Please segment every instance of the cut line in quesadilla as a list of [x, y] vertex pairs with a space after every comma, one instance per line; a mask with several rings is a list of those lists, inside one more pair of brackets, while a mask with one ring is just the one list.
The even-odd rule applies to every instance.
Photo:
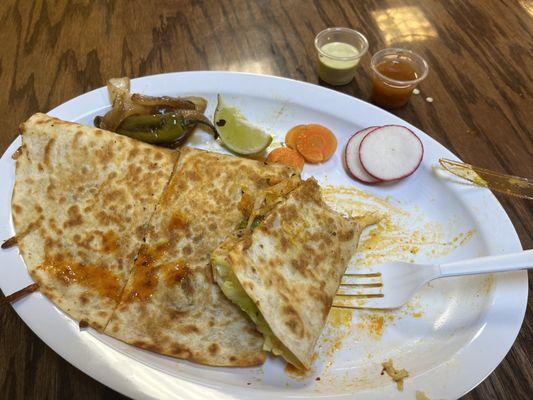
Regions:
[[244, 191], [252, 196], [288, 181], [300, 181], [292, 168], [279, 165], [266, 165], [261, 162], [184, 147], [171, 180], [160, 200], [148, 229], [145, 241], [115, 313], [104, 332], [124, 342], [163, 354], [203, 364], [218, 366], [252, 366], [264, 363], [263, 337], [242, 311], [226, 298], [212, 278], [209, 256], [234, 230], [246, 217], [240, 202]]
[[372, 214], [359, 219], [348, 219], [331, 210], [322, 200], [319, 187], [314, 179], [308, 179], [288, 193], [281, 194], [276, 201], [271, 201], [270, 207], [264, 197], [259, 200], [263, 207], [257, 207], [258, 201], [248, 199], [245, 203], [252, 203], [261, 211], [251, 214], [253, 222], [247, 224], [248, 230], [239, 230], [230, 238], [214, 251], [211, 260], [214, 278], [226, 296], [243, 310], [254, 323], [265, 338], [264, 349], [282, 357], [297, 368], [308, 369], [311, 363], [314, 347], [326, 322], [332, 302], [348, 263], [356, 249], [361, 231], [367, 226], [378, 221]]
[[103, 330], [117, 304], [144, 237], [144, 229], [154, 210], [157, 202], [169, 180], [178, 156], [177, 152], [148, 145], [126, 137], [98, 129], [60, 120], [38, 113], [21, 125], [22, 147], [16, 162], [16, 178], [12, 200], [12, 211], [17, 243], [31, 276], [40, 286], [40, 291], [76, 320], [86, 320], [94, 329]]

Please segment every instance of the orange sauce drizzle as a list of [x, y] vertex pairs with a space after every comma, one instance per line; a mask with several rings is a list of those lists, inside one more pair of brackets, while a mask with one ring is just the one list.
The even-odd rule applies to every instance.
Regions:
[[62, 257], [52, 256], [46, 256], [45, 260], [38, 268], [50, 274], [60, 281], [65, 285], [68, 285], [76, 283], [84, 286], [104, 297], [115, 300], [119, 299], [122, 286], [118, 277], [103, 266], [82, 264]]
[[161, 265], [160, 268], [166, 284], [169, 286], [180, 283], [182, 280], [188, 273], [188, 269], [184, 261], [179, 261], [177, 262], [173, 262]]
[[125, 297], [131, 301], [146, 301], [150, 299], [154, 293], [159, 283], [160, 277], [162, 278], [163, 282], [169, 286], [179, 284], [189, 271], [187, 265], [184, 261], [179, 260], [162, 264], [158, 264], [158, 260], [161, 258], [165, 251], [166, 245], [161, 245], [153, 248], [143, 247], [135, 264], [134, 270], [133, 281]]

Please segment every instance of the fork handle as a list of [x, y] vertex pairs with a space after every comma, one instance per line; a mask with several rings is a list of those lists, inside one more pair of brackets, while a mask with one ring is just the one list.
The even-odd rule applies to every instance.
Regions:
[[494, 256], [476, 258], [439, 265], [440, 269], [441, 277], [478, 274], [487, 273], [502, 272], [533, 268], [533, 249], [520, 252]]

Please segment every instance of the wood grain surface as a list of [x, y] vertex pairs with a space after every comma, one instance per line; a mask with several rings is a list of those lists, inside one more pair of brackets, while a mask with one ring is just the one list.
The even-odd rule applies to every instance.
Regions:
[[[18, 124], [36, 111], [46, 111], [71, 98], [103, 85], [107, 78], [126, 75], [133, 77], [174, 71], [197, 70], [232, 70], [277, 75], [320, 84], [315, 71], [314, 35], [326, 27], [345, 26], [360, 30], [369, 38], [370, 54], [384, 47], [397, 46], [407, 47], [423, 54], [430, 66], [430, 74], [420, 87], [422, 95], [414, 96], [409, 104], [394, 113], [426, 132], [467, 162], [511, 174], [533, 177], [533, 121], [532, 52], [533, 4], [532, 0], [410, 1], [257, 0], [139, 1], [56, 1], [4, 0], [0, 2], [0, 152], [4, 151], [16, 136]], [[79, 371], [58, 356], [30, 331], [9, 306], [0, 309], [0, 399], [118, 399], [123, 397]], [[533, 312], [530, 298], [526, 319], [514, 346], [498, 369], [463, 399], [530, 399], [533, 394], [532, 356], [533, 340]], [[524, 248], [533, 248], [533, 202], [498, 196], [516, 228]], [[370, 91], [369, 58], [367, 54], [354, 82], [334, 89], [367, 100]], [[431, 103], [424, 101], [429, 96], [435, 100]]]

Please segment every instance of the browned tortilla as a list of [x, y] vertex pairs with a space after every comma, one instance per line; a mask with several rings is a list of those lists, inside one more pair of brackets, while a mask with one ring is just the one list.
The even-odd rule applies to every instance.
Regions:
[[348, 219], [330, 209], [323, 201], [317, 182], [311, 178], [289, 193], [285, 200], [273, 208], [253, 231], [250, 237], [244, 236], [226, 253], [226, 261], [244, 290], [263, 317], [273, 334], [293, 356], [286, 357], [286, 351], [281, 354], [298, 367], [310, 368], [315, 345], [323, 329], [341, 280], [350, 259], [356, 250], [361, 231], [368, 225], [376, 222], [375, 216], [369, 215], [359, 219]]
[[94, 328], [102, 330], [111, 316], [127, 280], [143, 239], [146, 225], [171, 175], [178, 153], [139, 142], [117, 134], [52, 118], [44, 114], [35, 114], [21, 126], [23, 147], [16, 161], [16, 179], [12, 201], [12, 214], [19, 248], [32, 278], [40, 285], [40, 290], [57, 305], [76, 320], [85, 320]]
[[210, 253], [228, 237], [244, 217], [238, 206], [244, 190], [252, 194], [294, 174], [292, 169], [279, 165], [270, 166], [260, 162], [188, 148], [183, 148], [173, 176], [159, 203], [151, 222], [146, 239], [118, 307], [105, 332], [121, 340], [156, 352], [205, 364], [223, 366], [250, 366], [260, 364], [266, 359], [262, 350], [263, 338], [243, 313], [224, 296], [212, 278], [210, 263]]

